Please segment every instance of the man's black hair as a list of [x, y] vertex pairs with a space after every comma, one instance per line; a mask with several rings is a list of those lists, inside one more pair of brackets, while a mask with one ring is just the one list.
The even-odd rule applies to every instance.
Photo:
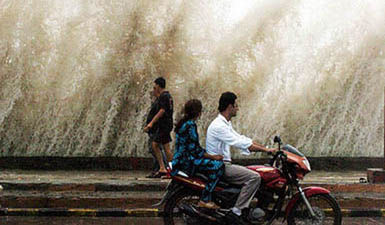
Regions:
[[235, 99], [236, 101], [237, 97], [234, 93], [230, 92], [225, 92], [224, 94], [223, 92], [219, 100], [219, 104], [218, 108], [219, 112], [222, 112], [226, 110], [226, 109], [230, 104], [233, 105], [235, 104]]
[[165, 88], [166, 86], [166, 82], [164, 78], [163, 77], [159, 77], [153, 82], [158, 85], [162, 88]]

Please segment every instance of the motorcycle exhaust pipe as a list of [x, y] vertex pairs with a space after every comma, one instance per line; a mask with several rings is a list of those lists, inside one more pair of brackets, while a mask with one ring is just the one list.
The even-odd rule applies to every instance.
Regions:
[[194, 217], [198, 217], [206, 219], [212, 221], [217, 221], [217, 219], [211, 216], [205, 214], [201, 212], [193, 206], [191, 205], [183, 204], [178, 208], [182, 211], [180, 212], [187, 214], [189, 216]]
[[181, 212], [187, 215], [192, 217], [196, 217], [199, 216], [198, 211], [195, 209], [190, 205], [185, 204], [181, 204], [181, 206], [179, 208]]

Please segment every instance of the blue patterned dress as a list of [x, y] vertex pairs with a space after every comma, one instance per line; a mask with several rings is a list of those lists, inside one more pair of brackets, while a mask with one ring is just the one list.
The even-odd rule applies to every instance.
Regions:
[[174, 176], [180, 171], [186, 172], [189, 176], [193, 176], [197, 172], [204, 174], [208, 177], [209, 181], [208, 181], [202, 194], [202, 200], [206, 202], [211, 201], [211, 194], [224, 172], [224, 165], [222, 161], [215, 160], [204, 158], [205, 149], [202, 148], [199, 143], [199, 137], [197, 131], [197, 127], [194, 120], [187, 120], [176, 133], [176, 138], [175, 151], [173, 156], [172, 165], [173, 170], [171, 175]]

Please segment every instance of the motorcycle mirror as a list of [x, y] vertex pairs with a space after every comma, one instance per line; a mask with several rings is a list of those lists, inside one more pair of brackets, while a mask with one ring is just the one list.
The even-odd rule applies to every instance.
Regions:
[[274, 143], [278, 143], [281, 144], [282, 143], [281, 140], [280, 136], [278, 135], [274, 137]]

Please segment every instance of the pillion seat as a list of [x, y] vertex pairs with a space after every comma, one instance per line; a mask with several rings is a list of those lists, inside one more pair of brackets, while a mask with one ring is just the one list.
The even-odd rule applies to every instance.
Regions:
[[[226, 181], [220, 180], [219, 179], [218, 186], [219, 186], [223, 188], [227, 188], [231, 187], [236, 188], [241, 188], [242, 186], [243, 185], [231, 184], [227, 183]], [[198, 178], [203, 181], [205, 182], [209, 181], [208, 180], [207, 176], [201, 173], [195, 173], [194, 177]], [[180, 171], [176, 174], [182, 177], [189, 178], [191, 177], [187, 175], [187, 174], [182, 171]]]

